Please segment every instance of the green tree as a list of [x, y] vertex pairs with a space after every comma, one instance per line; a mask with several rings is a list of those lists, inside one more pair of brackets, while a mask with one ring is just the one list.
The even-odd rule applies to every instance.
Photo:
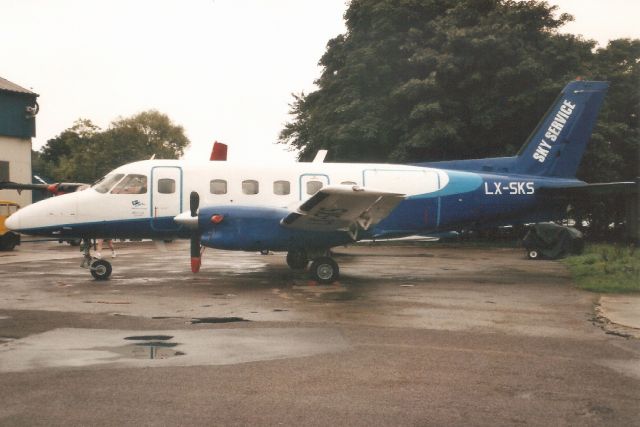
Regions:
[[640, 141], [639, 117], [640, 111], [640, 40], [618, 39], [609, 42], [607, 46], [596, 51], [587, 74], [590, 78], [609, 81], [611, 84], [590, 143], [578, 173], [580, 178], [589, 182], [598, 182], [631, 180], [640, 175], [639, 165]]
[[[577, 76], [588, 77], [609, 74], [605, 66], [613, 59], [622, 60], [630, 54], [626, 46], [610, 47], [593, 54], [595, 43], [570, 34], [560, 34], [557, 30], [572, 17], [566, 14], [556, 15], [557, 8], [543, 1], [483, 0], [353, 0], [345, 14], [347, 32], [329, 41], [320, 63], [324, 67], [314, 92], [294, 96], [291, 112], [294, 118], [281, 131], [279, 141], [300, 149], [300, 159], [310, 159], [318, 149], [329, 149], [330, 158], [349, 161], [390, 161], [411, 162], [507, 155], [514, 155], [562, 87]], [[612, 126], [597, 135], [608, 140], [621, 137], [625, 130]], [[633, 83], [630, 78], [622, 91], [630, 91]], [[609, 104], [612, 112], [619, 108], [616, 100]]]
[[168, 116], [155, 110], [149, 110], [127, 118], [120, 118], [112, 122], [108, 129], [102, 130], [86, 119], [77, 120], [73, 126], [47, 142], [36, 159], [34, 170], [44, 174], [57, 181], [92, 182], [109, 171], [125, 163], [147, 159], [154, 155], [158, 158], [179, 158], [189, 144], [189, 139], [185, 136], [183, 127], [172, 123]]
[[155, 110], [149, 110], [127, 118], [120, 118], [114, 121], [106, 132], [111, 142], [128, 154], [123, 160], [134, 157], [147, 158], [155, 154], [157, 158], [178, 158], [184, 154], [184, 150], [189, 144], [189, 140], [185, 135], [183, 126], [174, 124], [168, 116]]

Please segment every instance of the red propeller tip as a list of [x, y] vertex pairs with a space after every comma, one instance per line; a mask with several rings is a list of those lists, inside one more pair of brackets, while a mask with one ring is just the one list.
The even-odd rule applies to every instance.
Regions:
[[199, 257], [192, 257], [191, 260], [191, 269], [193, 273], [198, 273], [200, 269], [201, 263], [201, 258]]

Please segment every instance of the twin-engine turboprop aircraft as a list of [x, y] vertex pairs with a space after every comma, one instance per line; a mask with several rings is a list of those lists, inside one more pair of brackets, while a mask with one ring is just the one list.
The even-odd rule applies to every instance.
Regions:
[[[510, 157], [410, 165], [312, 162], [283, 165], [263, 164], [248, 165], [225, 162], [188, 163], [180, 160], [150, 160], [131, 163], [115, 169], [87, 190], [48, 199], [22, 209], [7, 220], [6, 226], [21, 233], [62, 238], [191, 238], [192, 271], [199, 271], [202, 247], [250, 251], [264, 250], [287, 251], [287, 264], [294, 269], [308, 268], [312, 277], [322, 283], [331, 283], [339, 277], [339, 266], [330, 256], [329, 248], [365, 239], [382, 239], [455, 230], [470, 226], [492, 226], [535, 222], [560, 218], [565, 208], [552, 197], [566, 189], [590, 188], [574, 177], [608, 87], [607, 82], [573, 81], [567, 85], [516, 156]], [[85, 262], [96, 279], [106, 279], [112, 271], [108, 261], [91, 258], [86, 244]]]

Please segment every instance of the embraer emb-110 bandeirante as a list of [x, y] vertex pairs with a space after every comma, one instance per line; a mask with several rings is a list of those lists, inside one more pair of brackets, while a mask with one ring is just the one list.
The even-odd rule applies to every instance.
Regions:
[[[44, 200], [20, 210], [7, 221], [7, 227], [25, 234], [52, 236], [59, 238], [147, 238], [158, 239], [191, 238], [191, 270], [199, 271], [203, 247], [249, 251], [287, 251], [287, 264], [294, 269], [309, 269], [311, 276], [323, 284], [338, 279], [339, 267], [330, 256], [330, 248], [364, 239], [383, 239], [456, 230], [470, 226], [493, 226], [535, 222], [560, 218], [564, 212], [564, 205], [554, 202], [554, 195], [582, 186], [587, 192], [590, 186], [574, 177], [608, 87], [607, 82], [573, 81], [566, 86], [516, 156], [407, 165], [385, 164], [303, 162], [284, 165], [252, 165], [223, 162], [188, 163], [180, 160], [150, 160], [131, 163], [115, 169], [89, 189]], [[90, 257], [87, 244], [86, 263], [95, 278], [106, 279], [111, 272], [110, 263]]]

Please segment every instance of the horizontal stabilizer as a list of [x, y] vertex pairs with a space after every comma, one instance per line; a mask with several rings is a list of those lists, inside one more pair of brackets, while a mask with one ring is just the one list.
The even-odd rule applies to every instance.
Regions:
[[366, 230], [388, 216], [391, 211], [404, 199], [405, 195], [401, 194], [362, 188], [358, 186], [342, 185], [336, 185], [323, 188], [309, 199], [299, 206], [296, 212], [292, 212], [281, 221], [283, 225], [292, 228], [317, 231], [329, 231], [342, 230], [356, 233], [358, 229]]
[[594, 199], [598, 197], [615, 196], [624, 196], [629, 197], [634, 195], [637, 197], [640, 186], [640, 181], [631, 182], [595, 183], [591, 184], [571, 186], [539, 188], [539, 195], [556, 199]]

